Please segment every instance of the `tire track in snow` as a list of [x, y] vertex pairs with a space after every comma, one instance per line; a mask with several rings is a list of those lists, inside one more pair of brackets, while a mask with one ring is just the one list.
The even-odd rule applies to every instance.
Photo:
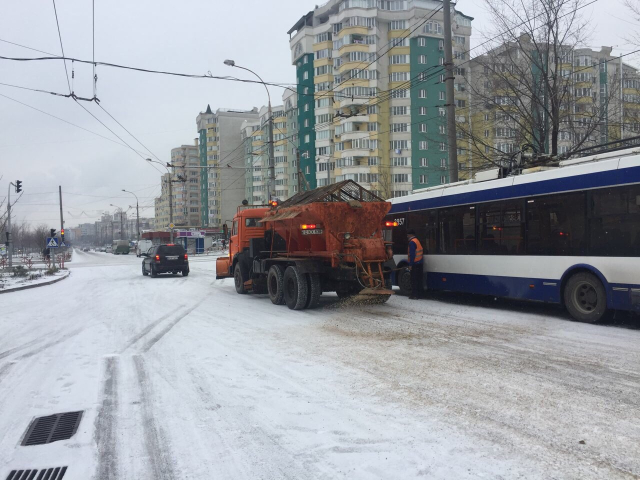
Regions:
[[19, 346], [0, 353], [0, 359], [2, 359], [12, 354], [25, 349], [43, 340], [41, 339], [36, 339]]
[[203, 303], [208, 297], [205, 297], [194, 305], [182, 313], [172, 321], [156, 335], [147, 342], [145, 344], [141, 349], [141, 353], [146, 353], [168, 333], [172, 329], [183, 319]]
[[7, 374], [8, 374], [9, 370], [13, 367], [14, 363], [8, 363], [0, 367], [0, 384], [2, 380]]
[[112, 356], [105, 358], [105, 366], [104, 383], [102, 395], [102, 401], [97, 414], [94, 424], [94, 440], [96, 444], [98, 453], [98, 462], [96, 480], [116, 480], [119, 478], [118, 473], [118, 459], [116, 429], [115, 431], [118, 405], [119, 366], [117, 357]]
[[143, 421], [144, 445], [147, 452], [148, 459], [153, 471], [153, 480], [172, 480], [176, 478], [174, 471], [173, 464], [170, 460], [172, 456], [166, 442], [165, 434], [157, 423], [152, 411], [153, 394], [152, 387], [148, 377], [144, 359], [140, 354], [133, 357], [138, 382], [141, 390], [141, 401]]
[[145, 336], [158, 325], [162, 322], [176, 313], [181, 309], [185, 307], [185, 305], [181, 305], [170, 312], [164, 315], [154, 322], [153, 322], [146, 327], [137, 334], [132, 337], [127, 343], [125, 347], [120, 351], [121, 354], [130, 348], [141, 339]]
[[84, 330], [83, 328], [79, 328], [74, 330], [63, 335], [57, 339], [50, 342], [46, 343], [31, 351], [21, 355], [17, 357], [17, 360], [21, 360], [29, 358], [42, 352], [47, 349], [55, 346], [77, 335]]

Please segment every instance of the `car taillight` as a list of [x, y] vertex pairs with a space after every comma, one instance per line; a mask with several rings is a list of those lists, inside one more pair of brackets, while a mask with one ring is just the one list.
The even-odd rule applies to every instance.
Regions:
[[185, 253], [184, 258], [186, 260], [188, 260], [188, 254]]
[[396, 227], [398, 226], [398, 222], [396, 221], [387, 221], [386, 223], [385, 221], [385, 226], [388, 227]]
[[155, 258], [156, 261], [160, 261], [160, 256], [158, 255], [156, 255]]
[[302, 230], [316, 229], [317, 225], [315, 224], [302, 224], [301, 227]]

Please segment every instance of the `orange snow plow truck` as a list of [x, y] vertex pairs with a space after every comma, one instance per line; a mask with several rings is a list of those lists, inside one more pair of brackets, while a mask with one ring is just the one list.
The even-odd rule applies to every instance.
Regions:
[[391, 205], [351, 180], [299, 193], [279, 205], [255, 207], [240, 207], [234, 218], [229, 245], [229, 256], [218, 258], [216, 265], [216, 279], [233, 277], [237, 293], [268, 293], [273, 304], [285, 304], [291, 309], [298, 310], [317, 307], [322, 292], [336, 292], [339, 298], [353, 297], [372, 303], [385, 303], [393, 293], [390, 288], [390, 273], [395, 266], [382, 234], [384, 219]]

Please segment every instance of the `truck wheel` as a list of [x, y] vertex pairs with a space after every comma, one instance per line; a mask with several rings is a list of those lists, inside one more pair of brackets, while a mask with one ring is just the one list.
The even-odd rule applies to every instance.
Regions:
[[284, 294], [285, 302], [289, 309], [296, 310], [304, 309], [307, 303], [308, 294], [309, 288], [307, 276], [305, 274], [301, 274], [296, 266], [290, 266], [285, 270], [284, 277]]
[[400, 294], [406, 296], [410, 296], [412, 292], [411, 281], [411, 270], [406, 267], [399, 271], [398, 278], [398, 285], [400, 289]]
[[319, 273], [311, 273], [307, 274], [309, 286], [309, 293], [306, 308], [313, 309], [319, 305], [320, 297], [322, 293], [322, 290]]
[[269, 270], [267, 280], [268, 294], [273, 304], [278, 305], [282, 305], [285, 303], [284, 296], [284, 270], [282, 266], [278, 265], [272, 265]]
[[607, 311], [606, 304], [606, 292], [600, 280], [592, 274], [583, 272], [573, 275], [568, 281], [564, 290], [564, 303], [569, 313], [575, 320], [586, 323], [595, 323], [602, 319]]
[[242, 271], [240, 263], [237, 263], [235, 267], [234, 274], [234, 281], [236, 292], [239, 294], [246, 294], [247, 292], [244, 285], [245, 280]]

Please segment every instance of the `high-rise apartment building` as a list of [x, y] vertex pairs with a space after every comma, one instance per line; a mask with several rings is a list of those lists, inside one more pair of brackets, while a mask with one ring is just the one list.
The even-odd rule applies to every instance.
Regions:
[[161, 176], [161, 193], [159, 197], [155, 198], [154, 207], [155, 205], [155, 219], [154, 228], [159, 231], [168, 229], [170, 224], [170, 202], [174, 201], [169, 195], [170, 190], [169, 187], [169, 183], [173, 177], [169, 172]]
[[171, 150], [171, 162], [173, 175], [178, 181], [173, 184], [174, 205], [173, 222], [176, 226], [190, 228], [201, 227], [201, 216], [200, 211], [201, 207], [203, 190], [201, 187], [202, 168], [200, 168], [200, 154], [197, 138], [194, 145], [183, 145]]
[[[301, 168], [311, 188], [346, 179], [355, 180], [386, 198], [407, 195], [411, 190], [448, 182], [448, 149], [446, 131], [446, 107], [442, 2], [438, 0], [332, 0], [301, 18], [289, 31], [292, 60], [297, 72], [298, 128]], [[454, 63], [459, 64], [467, 61], [472, 19], [457, 11], [453, 13]], [[467, 122], [467, 68], [460, 67], [455, 70], [456, 91], [457, 121]]]
[[[274, 152], [275, 198], [285, 200], [298, 191], [298, 181], [296, 157], [297, 153], [297, 121], [298, 117], [296, 91], [288, 88], [283, 95], [283, 104], [272, 107]], [[246, 171], [245, 198], [252, 204], [266, 204], [268, 199], [269, 153], [268, 149], [269, 135], [268, 107], [261, 107], [258, 121], [244, 121], [241, 127], [241, 138], [244, 146]]]
[[200, 190], [201, 194], [200, 217], [202, 227], [221, 228], [224, 222], [231, 219], [244, 198], [245, 192], [245, 173], [244, 164], [245, 154], [240, 133], [242, 123], [247, 120], [258, 120], [258, 110], [242, 111], [227, 109], [219, 109], [214, 112], [208, 105], [206, 111], [198, 115], [196, 120], [199, 137], [199, 150], [200, 170]]
[[[471, 77], [472, 121], [470, 152], [473, 158], [473, 168], [477, 170], [506, 164], [524, 148], [531, 152], [552, 153], [553, 131], [557, 131], [557, 155], [564, 155], [580, 149], [630, 137], [640, 132], [640, 76], [635, 68], [620, 61], [620, 57], [612, 56], [612, 47], [602, 47], [599, 51], [588, 48], [556, 47], [532, 42], [528, 35], [524, 34], [513, 41], [501, 45], [470, 62]], [[560, 98], [557, 112], [552, 110], [551, 97]], [[538, 66], [534, 58], [548, 58]], [[549, 82], [540, 80], [546, 76], [551, 77]], [[557, 61], [553, 53], [556, 49], [559, 53]]]

